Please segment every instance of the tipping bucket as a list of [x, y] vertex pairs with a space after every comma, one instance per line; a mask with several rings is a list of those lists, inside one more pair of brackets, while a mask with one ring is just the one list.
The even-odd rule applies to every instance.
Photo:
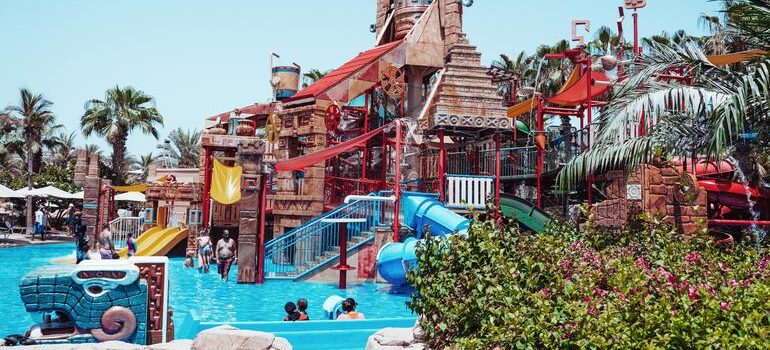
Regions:
[[278, 83], [275, 87], [275, 98], [279, 101], [291, 97], [297, 93], [299, 84], [300, 72], [300, 68], [293, 66], [277, 66], [272, 68], [272, 75]]

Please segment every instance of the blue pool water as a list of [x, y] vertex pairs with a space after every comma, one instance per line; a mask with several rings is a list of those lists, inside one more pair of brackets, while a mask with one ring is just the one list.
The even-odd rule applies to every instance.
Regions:
[[[283, 308], [285, 302], [305, 298], [309, 301], [308, 313], [311, 319], [318, 320], [323, 318], [322, 303], [330, 295], [355, 298], [359, 305], [358, 309], [369, 318], [385, 318], [413, 316], [404, 304], [409, 298], [409, 294], [390, 294], [387, 285], [369, 284], [351, 284], [346, 291], [337, 290], [335, 284], [267, 280], [264, 285], [253, 285], [237, 284], [237, 265], [230, 271], [230, 280], [226, 283], [219, 279], [214, 265], [210, 274], [199, 274], [197, 270], [183, 268], [183, 258], [172, 258], [171, 262], [170, 285], [170, 303], [174, 311], [174, 319], [179, 331], [184, 331], [183, 319], [194, 309], [202, 322], [218, 322], [281, 321], [285, 315]], [[39, 266], [50, 264], [52, 259], [72, 254], [73, 244], [57, 244], [52, 245], [0, 248], [0, 262], [4, 262], [0, 276], [0, 321], [0, 336], [24, 332], [34, 322], [31, 315], [26, 312], [19, 297], [18, 282], [25, 273]]]

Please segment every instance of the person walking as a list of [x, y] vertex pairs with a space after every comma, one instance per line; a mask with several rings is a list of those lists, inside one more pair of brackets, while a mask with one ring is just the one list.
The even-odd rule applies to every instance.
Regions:
[[67, 213], [67, 223], [68, 233], [72, 236], [76, 234], [76, 215], [77, 211], [73, 203], [70, 203], [67, 210], [66, 215]]
[[234, 240], [230, 238], [229, 230], [224, 230], [223, 237], [217, 242], [215, 250], [215, 260], [217, 261], [218, 269], [222, 279], [226, 282], [228, 279], [230, 268], [234, 260], [237, 260], [237, 248]]
[[112, 238], [112, 234], [109, 228], [109, 224], [103, 224], [102, 228], [103, 228], [99, 236], [98, 242], [100, 246], [100, 253], [102, 259], [113, 259], [115, 254], [115, 248], [114, 243]]
[[45, 215], [43, 211], [43, 207], [41, 205], [35, 213], [35, 217], [34, 230], [32, 239], [34, 240], [34, 235], [40, 235], [41, 241], [44, 241], [45, 221]]

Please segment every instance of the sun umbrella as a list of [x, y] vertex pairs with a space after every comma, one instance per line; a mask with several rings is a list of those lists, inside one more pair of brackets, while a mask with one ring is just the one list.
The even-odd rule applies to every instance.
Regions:
[[140, 192], [124, 192], [126, 193], [119, 194], [114, 197], [116, 201], [124, 201], [141, 202], [145, 202], [146, 198], [144, 194]]
[[23, 196], [46, 197], [54, 197], [64, 199], [75, 199], [73, 194], [55, 187], [53, 186], [47, 186], [41, 188], [30, 190], [27, 188], [23, 188], [14, 192]]
[[9, 188], [2, 185], [0, 185], [0, 198], [24, 198], [25, 196], [19, 194], [15, 191]]

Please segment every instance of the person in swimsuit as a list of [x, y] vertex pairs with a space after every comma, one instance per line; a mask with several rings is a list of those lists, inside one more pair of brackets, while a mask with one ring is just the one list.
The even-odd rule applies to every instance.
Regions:
[[287, 302], [284, 307], [285, 312], [286, 310], [287, 316], [285, 316], [284, 321], [295, 321], [300, 320], [301, 316], [300, 312], [297, 309], [296, 305], [292, 302]]
[[307, 313], [308, 302], [305, 298], [301, 298], [297, 300], [297, 308], [300, 315], [299, 319], [297, 320], [301, 321], [305, 321], [309, 320], [309, 317]]
[[198, 238], [197, 245], [198, 243], [198, 248], [199, 270], [205, 273], [209, 273], [209, 269], [212, 252], [211, 242], [208, 230], [204, 230]]
[[230, 238], [229, 230], [224, 230], [222, 239], [217, 242], [215, 252], [215, 257], [222, 280], [227, 281], [231, 265], [232, 265], [233, 261], [237, 259], [237, 248], [234, 240]]
[[99, 235], [98, 240], [100, 247], [101, 258], [104, 260], [113, 259], [115, 252], [115, 248], [112, 237], [112, 234], [109, 228], [109, 224], [103, 224], [103, 229]]
[[135, 242], [133, 238], [133, 234], [129, 232], [127, 235], [126, 243], [127, 251], [127, 255], [129, 258], [135, 255], [136, 253], [137, 248]]
[[338, 316], [337, 320], [358, 320], [366, 318], [363, 313], [356, 312], [356, 308], [357, 304], [353, 298], [349, 298], [344, 300], [342, 304], [342, 309], [344, 313]]

